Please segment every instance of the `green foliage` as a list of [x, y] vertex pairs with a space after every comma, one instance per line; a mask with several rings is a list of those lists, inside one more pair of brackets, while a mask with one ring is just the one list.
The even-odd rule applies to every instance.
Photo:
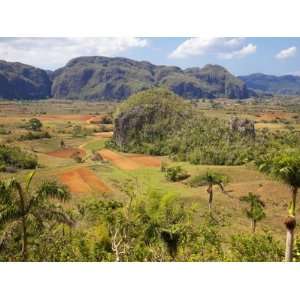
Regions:
[[[0, 249], [9, 255], [16, 253], [15, 260], [21, 259], [26, 261], [31, 259], [31, 254], [28, 247], [30, 243], [29, 238], [31, 234], [41, 233], [45, 227], [49, 228], [52, 224], [63, 223], [73, 227], [74, 222], [59, 203], [53, 200], [64, 201], [70, 199], [70, 194], [66, 187], [53, 182], [43, 182], [36, 190], [32, 191], [30, 187], [35, 171], [28, 175], [24, 185], [14, 178], [6, 181], [0, 181], [0, 231], [1, 235], [0, 242]], [[19, 256], [18, 249], [23, 248]], [[21, 243], [21, 247], [16, 246]], [[10, 248], [13, 244], [13, 249]], [[11, 239], [13, 242], [11, 245]]]
[[295, 241], [295, 245], [293, 253], [293, 261], [298, 262], [300, 261], [300, 240], [298, 236]]
[[271, 175], [289, 185], [292, 189], [292, 199], [289, 205], [289, 215], [294, 217], [296, 212], [296, 199], [298, 190], [300, 187], [300, 149], [281, 149], [281, 151], [276, 152], [274, 151], [266, 155], [258, 160], [257, 164], [260, 170]]
[[72, 128], [72, 137], [86, 137], [86, 136], [91, 134], [92, 132], [92, 131], [82, 127], [81, 125], [74, 125]]
[[115, 133], [112, 141], [108, 142], [106, 146], [129, 152], [134, 152], [159, 155], [168, 155], [175, 160], [182, 161], [188, 161], [194, 164], [223, 165], [242, 165], [253, 161], [257, 161], [275, 151], [281, 151], [283, 147], [300, 148], [300, 133], [296, 131], [280, 132], [272, 132], [265, 130], [257, 130], [255, 135], [232, 130], [226, 120], [217, 118], [207, 117], [200, 112], [194, 109], [192, 104], [184, 101], [167, 90], [157, 88], [141, 92], [132, 96], [126, 101], [121, 104], [115, 116]]
[[120, 105], [116, 113], [114, 137], [112, 141], [115, 147], [122, 149], [123, 151], [140, 152], [154, 154], [160, 154], [167, 153], [167, 149], [166, 140], [179, 129], [192, 112], [191, 106], [182, 99], [166, 89], [160, 88], [156, 88], [132, 95], [129, 99]]
[[273, 175], [274, 177], [279, 179], [290, 186], [300, 188], [300, 149], [288, 149], [284, 150], [282, 149], [279, 151], [270, 153], [259, 160], [257, 162], [260, 170], [269, 174]]
[[199, 226], [196, 227], [196, 231], [190, 233], [187, 242], [188, 251], [185, 253], [187, 261], [204, 261], [208, 262], [217, 261], [222, 261], [226, 260], [226, 256], [223, 247], [223, 238], [220, 232], [221, 227], [225, 224], [219, 220], [217, 220], [210, 215], [204, 215], [201, 222]]
[[43, 125], [40, 120], [36, 118], [31, 118], [33, 119], [30, 119], [26, 125], [26, 128], [30, 130], [37, 131], [41, 130], [41, 129]]
[[204, 174], [196, 175], [191, 178], [188, 182], [188, 184], [192, 187], [197, 187], [211, 184], [214, 185], [218, 185], [220, 186], [229, 181], [228, 177], [227, 176], [220, 173], [209, 171], [208, 171]]
[[260, 235], [237, 235], [233, 236], [230, 243], [230, 247], [232, 254], [232, 259], [230, 259], [234, 261], [245, 262], [279, 262], [283, 260], [283, 250], [278, 241], [274, 240], [270, 234], [264, 234]]
[[250, 219], [255, 222], [259, 221], [265, 218], [266, 216], [264, 210], [265, 205], [263, 201], [260, 198], [260, 196], [255, 194], [250, 193], [246, 196], [244, 196], [240, 198], [240, 201], [248, 203], [250, 205], [250, 209], [246, 209], [246, 216]]
[[34, 156], [26, 152], [22, 151], [21, 150], [21, 149], [17, 147], [13, 147], [2, 145], [0, 145], [0, 166], [2, 166], [2, 170], [5, 170], [6, 167], [12, 167], [24, 169], [32, 169], [36, 167], [37, 165], [37, 158]]
[[6, 135], [11, 134], [11, 131], [6, 129], [5, 128], [3, 124], [0, 124], [0, 135]]
[[51, 136], [47, 131], [39, 132], [31, 132], [31, 131], [25, 134], [26, 135], [21, 135], [18, 139], [19, 141], [32, 140], [43, 139], [47, 139], [51, 138]]
[[190, 175], [187, 173], [188, 172], [181, 167], [179, 166], [175, 166], [173, 167], [166, 168], [165, 173], [165, 177], [166, 177], [168, 181], [177, 182], [177, 181], [181, 181], [189, 177]]

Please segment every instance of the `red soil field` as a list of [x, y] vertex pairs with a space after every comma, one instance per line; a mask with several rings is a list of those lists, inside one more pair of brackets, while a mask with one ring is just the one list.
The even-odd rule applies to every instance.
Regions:
[[64, 149], [61, 149], [54, 151], [46, 153], [48, 154], [48, 155], [60, 158], [70, 158], [77, 153], [78, 153], [79, 156], [82, 157], [85, 155], [85, 151], [83, 149], [75, 148], [68, 148]]
[[100, 151], [99, 152], [104, 159], [107, 160], [111, 161], [113, 164], [121, 169], [126, 170], [134, 170], [139, 168], [148, 167], [159, 167], [161, 163], [160, 159], [156, 157], [143, 155], [125, 155], [118, 153], [112, 151], [107, 149], [104, 149]]
[[88, 193], [93, 191], [105, 193], [106, 192], [110, 192], [110, 190], [108, 186], [98, 178], [94, 172], [87, 168], [83, 167], [82, 168], [72, 169], [74, 170], [67, 171], [59, 175], [59, 178], [61, 182], [69, 187], [71, 192], [74, 193]]
[[296, 114], [284, 112], [267, 112], [269, 113], [264, 113], [257, 117], [257, 121], [273, 121], [277, 119], [288, 119], [295, 115]]
[[134, 155], [132, 156], [128, 156], [131, 160], [141, 165], [141, 166], [150, 167], [160, 167], [161, 165], [161, 159], [157, 157], [144, 155]]
[[43, 115], [36, 117], [42, 121], [53, 121], [57, 120], [66, 121], [86, 121], [90, 120], [93, 116], [89, 115], [82, 115], [67, 114], [63, 115]]

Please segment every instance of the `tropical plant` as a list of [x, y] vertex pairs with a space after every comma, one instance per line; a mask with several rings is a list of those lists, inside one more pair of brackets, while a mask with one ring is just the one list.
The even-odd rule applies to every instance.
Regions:
[[279, 151], [274, 154], [271, 154], [265, 157], [259, 163], [259, 169], [262, 171], [272, 175], [276, 178], [280, 180], [291, 188], [292, 197], [288, 207], [288, 216], [285, 222], [286, 230], [287, 228], [286, 244], [285, 261], [292, 261], [293, 257], [294, 231], [296, 227], [296, 202], [298, 190], [300, 186], [300, 149], [289, 149]]
[[72, 226], [74, 223], [72, 219], [57, 202], [49, 202], [50, 199], [61, 201], [65, 201], [69, 199], [70, 195], [66, 187], [58, 184], [54, 181], [48, 181], [41, 184], [36, 190], [32, 191], [30, 188], [35, 171], [30, 173], [26, 179], [25, 185], [22, 185], [17, 179], [13, 178], [7, 181], [0, 181], [0, 226], [2, 235], [0, 241], [0, 250], [6, 242], [16, 234], [21, 235], [21, 256], [23, 261], [28, 261], [28, 238], [29, 234], [28, 229], [30, 224], [34, 223], [38, 226], [42, 227], [47, 222], [64, 223]]
[[208, 171], [203, 175], [198, 175], [192, 178], [191, 179], [189, 183], [192, 187], [195, 187], [207, 185], [208, 186], [207, 190], [208, 196], [209, 194], [208, 201], [209, 212], [211, 212], [212, 205], [213, 199], [213, 187], [216, 185], [220, 187], [221, 191], [224, 191], [224, 183], [226, 183], [228, 179], [227, 178], [227, 177], [222, 174], [210, 171]]
[[247, 196], [240, 197], [240, 201], [248, 203], [250, 205], [250, 209], [246, 209], [246, 216], [251, 220], [251, 224], [252, 232], [255, 233], [256, 229], [256, 225], [258, 221], [262, 220], [266, 216], [264, 210], [265, 205], [263, 201], [261, 200], [259, 195], [254, 194], [250, 192]]

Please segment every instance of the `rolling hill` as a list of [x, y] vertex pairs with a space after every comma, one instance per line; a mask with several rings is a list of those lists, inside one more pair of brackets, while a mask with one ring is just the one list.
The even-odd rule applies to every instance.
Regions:
[[44, 70], [20, 63], [8, 62], [0, 60], [0, 98], [7, 99], [38, 99], [50, 97], [51, 87], [51, 82], [48, 75]]
[[280, 76], [268, 75], [260, 73], [250, 74], [252, 75], [242, 76], [238, 77], [244, 81], [249, 89], [253, 89], [254, 91], [259, 92], [274, 94], [289, 95], [300, 95], [300, 76], [288, 75]]

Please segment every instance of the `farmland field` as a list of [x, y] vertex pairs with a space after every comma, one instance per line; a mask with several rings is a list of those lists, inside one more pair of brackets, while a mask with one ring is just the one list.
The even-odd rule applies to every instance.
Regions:
[[[219, 229], [225, 242], [230, 242], [230, 236], [234, 234], [251, 233], [250, 221], [245, 217], [245, 205], [238, 200], [249, 192], [259, 195], [264, 200], [266, 217], [258, 224], [257, 233], [270, 233], [283, 247], [285, 229], [283, 223], [290, 197], [289, 187], [259, 172], [253, 163], [241, 165], [220, 165], [192, 164], [186, 161], [175, 161], [171, 157], [136, 153], [124, 153], [106, 146], [113, 136], [113, 124], [102, 124], [103, 118], [113, 117], [119, 103], [47, 100], [49, 101], [14, 102], [0, 102], [0, 126], [6, 130], [0, 137], [0, 143], [11, 146], [17, 146], [38, 158], [38, 167], [32, 183], [34, 188], [45, 181], [54, 179], [61, 184], [67, 186], [72, 196], [71, 201], [63, 205], [68, 209], [76, 209], [87, 202], [114, 199], [124, 203], [128, 203], [128, 186], [134, 186], [134, 190], [140, 193], [157, 190], [178, 195], [186, 207], [197, 207], [201, 215], [195, 215], [195, 222], [201, 222], [201, 216], [207, 212], [207, 186], [190, 187], [188, 179], [176, 182], [169, 181], [161, 170], [163, 165], [183, 168], [191, 177], [209, 172], [219, 172], [228, 178], [223, 191], [216, 186], [214, 196], [213, 211], [215, 215], [226, 219], [226, 224]], [[294, 106], [277, 104], [276, 101], [257, 103], [250, 100], [242, 102], [221, 99], [213, 101], [202, 101], [193, 104], [196, 110], [208, 117], [226, 120], [236, 116], [254, 121], [256, 130], [267, 129], [272, 132], [288, 131], [292, 125], [293, 130], [300, 131], [300, 124]], [[19, 138], [28, 131], [24, 126], [32, 117], [42, 122], [42, 130], [48, 132], [50, 137], [30, 140]], [[19, 170], [13, 174], [1, 171], [0, 180], [14, 177], [23, 182], [29, 172], [28, 170]], [[78, 227], [84, 232], [89, 230], [87, 222], [79, 222]]]

